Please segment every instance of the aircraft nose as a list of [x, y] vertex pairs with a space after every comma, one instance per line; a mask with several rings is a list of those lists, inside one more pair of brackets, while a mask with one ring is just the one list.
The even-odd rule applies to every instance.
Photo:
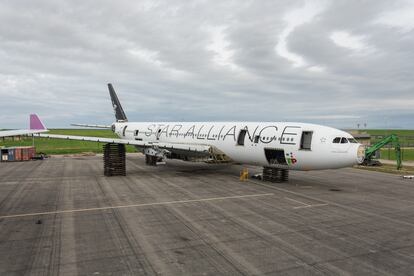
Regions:
[[358, 163], [358, 164], [362, 164], [365, 159], [365, 147], [363, 145], [359, 144], [357, 148], [356, 159]]

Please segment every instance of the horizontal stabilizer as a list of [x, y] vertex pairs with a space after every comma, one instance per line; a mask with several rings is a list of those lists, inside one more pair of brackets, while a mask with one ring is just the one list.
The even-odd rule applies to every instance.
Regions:
[[105, 125], [99, 125], [83, 124], [71, 124], [71, 126], [83, 127], [90, 128], [98, 128], [107, 129], [111, 129], [111, 126]]

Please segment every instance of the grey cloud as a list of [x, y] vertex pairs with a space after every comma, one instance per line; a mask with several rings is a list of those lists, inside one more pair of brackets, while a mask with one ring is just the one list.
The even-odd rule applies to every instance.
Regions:
[[[98, 123], [111, 123], [113, 116], [106, 89], [106, 82], [113, 82], [126, 111], [130, 119], [146, 121], [157, 120], [255, 120], [266, 121], [289, 120], [321, 123], [339, 127], [352, 127], [358, 122], [366, 122], [373, 127], [412, 127], [414, 112], [410, 104], [414, 102], [413, 83], [413, 31], [400, 32], [394, 27], [376, 23], [379, 17], [387, 12], [399, 9], [398, 1], [325, 1], [325, 8], [312, 20], [296, 27], [287, 37], [287, 50], [304, 58], [308, 65], [298, 68], [292, 67], [292, 62], [278, 54], [275, 50], [280, 34], [286, 27], [284, 16], [293, 10], [303, 7], [306, 1], [139, 1], [61, 1], [44, 0], [40, 1], [4, 1], [0, 3], [0, 98], [3, 103], [0, 114], [0, 128], [25, 126], [28, 113], [38, 112], [50, 127], [64, 127], [73, 122]], [[357, 36], [363, 36], [367, 45], [372, 45], [376, 51], [360, 55], [334, 44], [330, 37], [333, 31], [346, 31]], [[215, 64], [215, 58], [220, 54], [209, 48], [213, 38], [211, 30], [221, 28], [224, 45], [217, 44], [227, 52], [222, 56], [230, 65]], [[314, 72], [308, 69], [316, 65], [326, 71]]]

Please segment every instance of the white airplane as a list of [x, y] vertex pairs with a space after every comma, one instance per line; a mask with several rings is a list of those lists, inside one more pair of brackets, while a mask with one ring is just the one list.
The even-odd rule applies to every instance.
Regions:
[[0, 131], [0, 138], [5, 137], [18, 136], [35, 134], [39, 133], [46, 132], [48, 131], [39, 118], [36, 114], [31, 114], [30, 117], [30, 125], [29, 129], [10, 130], [4, 131]]
[[110, 126], [81, 124], [76, 126], [110, 128], [120, 139], [79, 136], [53, 135], [38, 134], [42, 137], [133, 145], [140, 151], [145, 154], [147, 164], [154, 165], [168, 158], [180, 159], [188, 161], [204, 161], [213, 163], [224, 162], [229, 162], [275, 168], [277, 170], [310, 170], [333, 169], [351, 166], [363, 162], [365, 148], [355, 140], [349, 133], [329, 127], [313, 124], [290, 122], [129, 122], [122, 108], [119, 100], [111, 84], [108, 85], [113, 107], [115, 112], [116, 122]]

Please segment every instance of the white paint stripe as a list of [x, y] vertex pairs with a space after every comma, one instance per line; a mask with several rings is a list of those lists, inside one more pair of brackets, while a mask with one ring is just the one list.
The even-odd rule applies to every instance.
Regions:
[[297, 203], [307, 206], [308, 206], [310, 205], [303, 202], [297, 200], [287, 197], [284, 198], [286, 199]]
[[298, 209], [309, 208], [318, 207], [330, 205], [327, 203], [325, 204], [319, 204], [311, 205], [303, 206], [293, 207], [293, 209]]
[[[283, 188], [279, 188], [275, 186], [272, 186], [268, 184], [262, 183], [258, 181], [247, 180], [247, 182], [254, 183], [252, 184], [258, 185], [283, 192], [291, 194], [297, 196], [307, 198], [307, 199], [319, 202], [321, 202], [321, 204], [330, 203], [330, 202], [308, 195], [301, 193], [288, 190]], [[340, 204], [334, 203], [331, 204], [338, 205]]]
[[[403, 221], [389, 217], [383, 215], [365, 211], [362, 209], [355, 208], [348, 205], [337, 203], [333, 201], [324, 200], [300, 193], [281, 188], [277, 188], [277, 187], [262, 183], [253, 181], [252, 180], [248, 180], [246, 181], [256, 185], [260, 185], [271, 189], [277, 190], [298, 196], [304, 197], [311, 200], [322, 202], [324, 202], [332, 206], [340, 207], [349, 211], [350, 210], [354, 212], [361, 213], [369, 216], [376, 217], [390, 221], [394, 222], [395, 223], [402, 224], [410, 226], [414, 226], [414, 223]], [[369, 170], [364, 172], [369, 173]]]
[[168, 205], [175, 204], [192, 203], [223, 200], [232, 199], [239, 199], [248, 198], [269, 196], [273, 196], [275, 193], [266, 193], [262, 194], [255, 194], [235, 196], [221, 197], [210, 198], [200, 199], [186, 200], [163, 202], [158, 202], [137, 204], [114, 206], [101, 207], [82, 209], [66, 210], [46, 212], [32, 213], [21, 214], [0, 216], [0, 219], [11, 218], [26, 217], [31, 216], [46, 215], [59, 214], [72, 213], [93, 211], [106, 210], [129, 208], [140, 207], [162, 205]]

